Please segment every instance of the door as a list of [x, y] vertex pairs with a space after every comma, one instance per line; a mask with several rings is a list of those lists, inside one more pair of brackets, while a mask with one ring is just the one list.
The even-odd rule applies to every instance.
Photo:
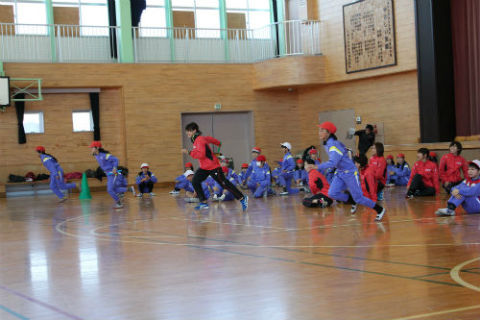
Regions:
[[[184, 132], [185, 126], [191, 122], [196, 122], [201, 130], [203, 135], [211, 136], [221, 141], [222, 145], [220, 149], [220, 153], [227, 157], [233, 158], [235, 167], [239, 168], [242, 163], [250, 163], [250, 153], [251, 149], [254, 145], [253, 116], [251, 112], [223, 112], [221, 113], [192, 113], [182, 114], [182, 125], [183, 147], [190, 149], [192, 148], [192, 143], [186, 136]], [[192, 158], [185, 155], [183, 159], [184, 163], [188, 162], [192, 162]], [[198, 163], [194, 163], [194, 167], [198, 167]], [[215, 147], [213, 151], [216, 152], [219, 150]]]

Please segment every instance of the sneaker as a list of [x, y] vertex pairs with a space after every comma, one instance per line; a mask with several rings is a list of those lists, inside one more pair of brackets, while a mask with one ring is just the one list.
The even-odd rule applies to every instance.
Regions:
[[68, 200], [69, 199], [65, 197], [61, 199], [59, 199], [58, 203], [62, 203]]
[[137, 197], [143, 197], [143, 193], [140, 193], [135, 196]]
[[289, 192], [288, 191], [284, 191], [278, 194], [281, 196], [285, 196], [289, 195]]
[[195, 208], [195, 210], [198, 210], [209, 209], [209, 205], [206, 203], [199, 203]]
[[121, 201], [117, 201], [119, 202], [116, 202], [115, 208], [118, 209], [123, 208], [123, 205]]
[[320, 206], [321, 208], [325, 208], [329, 205], [328, 204], [322, 197], [319, 201], [320, 202]]
[[386, 212], [386, 210], [384, 207], [381, 212], [376, 215], [375, 221], [381, 221], [383, 217]]
[[244, 195], [244, 198], [241, 200], [240, 201], [242, 206], [242, 210], [245, 212], [248, 208], [248, 201], [249, 199], [247, 195]]
[[406, 199], [412, 199], [415, 197], [411, 194], [407, 194], [406, 197]]
[[130, 188], [131, 193], [132, 191], [133, 196], [136, 196], [135, 188], [132, 186]]
[[219, 202], [220, 201], [223, 201], [225, 199], [226, 195], [224, 194], [221, 195], [221, 196], [217, 198]]
[[157, 195], [156, 194], [152, 192], [150, 192], [150, 196], [152, 197]]
[[214, 194], [212, 200], [217, 201], [218, 201], [219, 198], [217, 194]]
[[395, 187], [395, 184], [393, 183], [390, 183], [386, 184], [386, 187]]
[[377, 194], [377, 197], [378, 201], [383, 201], [384, 199], [384, 192], [383, 190], [381, 191]]
[[351, 211], [350, 209], [351, 214], [355, 214], [358, 208], [358, 206], [359, 205], [355, 204], [351, 206]]
[[454, 216], [456, 212], [448, 208], [442, 208], [438, 210], [434, 213], [438, 216]]
[[173, 190], [168, 193], [174, 195], [181, 193], [179, 192], [181, 191], [174, 190]]

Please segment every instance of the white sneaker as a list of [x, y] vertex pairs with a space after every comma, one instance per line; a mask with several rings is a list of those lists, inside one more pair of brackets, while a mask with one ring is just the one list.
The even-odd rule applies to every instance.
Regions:
[[218, 201], [218, 195], [216, 194], [214, 194], [212, 200], [217, 201]]
[[453, 216], [455, 215], [455, 211], [451, 210], [448, 208], [442, 208], [440, 209], [439, 209], [434, 213], [438, 216]]
[[117, 209], [123, 208], [123, 203], [120, 201], [118, 201], [115, 206], [116, 210]]
[[156, 196], [156, 194], [152, 192], [150, 192], [150, 196], [153, 196], [151, 197]]
[[225, 199], [226, 195], [224, 194], [222, 194], [219, 198], [218, 196], [218, 201], [223, 201]]
[[181, 191], [174, 190], [173, 190], [168, 193], [174, 195], [181, 193], [179, 192]]
[[381, 221], [385, 213], [386, 213], [386, 209], [384, 207], [381, 212], [377, 214], [375, 221]]
[[351, 214], [355, 214], [358, 208], [358, 206], [359, 205], [355, 204], [351, 206], [351, 211], [350, 209]]
[[137, 197], [143, 197], [143, 193], [140, 193], [135, 196]]
[[288, 191], [284, 191], [284, 192], [279, 193], [279, 195], [284, 196], [289, 195], [289, 192]]
[[131, 193], [132, 191], [133, 196], [136, 196], [135, 188], [132, 186], [130, 188]]

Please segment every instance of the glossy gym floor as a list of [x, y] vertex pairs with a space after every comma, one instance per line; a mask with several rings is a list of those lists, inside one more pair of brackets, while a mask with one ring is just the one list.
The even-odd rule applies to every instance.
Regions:
[[220, 319], [340, 319], [344, 320], [455, 319], [480, 319], [480, 215], [464, 215], [460, 209], [456, 217], [436, 218], [433, 211], [445, 205], [446, 194], [433, 198], [404, 200], [402, 187], [386, 190], [384, 203], [388, 210], [382, 223], [374, 222], [375, 214], [361, 207], [355, 215], [350, 215], [350, 206], [338, 205], [328, 209], [308, 209], [301, 205], [301, 196], [277, 197], [251, 199], [248, 213], [242, 213], [239, 202], [213, 203], [208, 211], [195, 212], [192, 204], [186, 204], [181, 196], [170, 196], [167, 189], [159, 190], [153, 199], [139, 199], [127, 194], [124, 209], [114, 210], [112, 201], [106, 193], [93, 193], [93, 200], [78, 200], [75, 194], [67, 203], [59, 204], [53, 196], [1, 199], [0, 207], [0, 319], [81, 319], [96, 320], [125, 319]]

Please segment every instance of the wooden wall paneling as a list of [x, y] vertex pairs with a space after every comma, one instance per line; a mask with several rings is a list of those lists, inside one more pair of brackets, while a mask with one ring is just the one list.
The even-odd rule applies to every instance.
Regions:
[[[231, 12], [227, 12], [227, 28], [230, 29], [246, 29], [246, 17], [245, 13]], [[240, 39], [245, 39], [247, 38], [247, 34], [248, 33], [239, 31], [237, 32], [229, 32], [228, 37], [230, 39], [237, 39], [237, 37]]]
[[[0, 5], [0, 23], [14, 23], [14, 6], [12, 5]], [[15, 29], [13, 25], [9, 26], [4, 26], [4, 29], [0, 32], [4, 35], [15, 35]]]
[[195, 34], [194, 30], [189, 30], [189, 28], [194, 29], [195, 27], [195, 15], [193, 11], [185, 11], [175, 10], [172, 12], [173, 18], [173, 27], [178, 28], [187, 28], [184, 30], [176, 30], [174, 36], [177, 38], [183, 39], [187, 37], [190, 38], [195, 38]]

